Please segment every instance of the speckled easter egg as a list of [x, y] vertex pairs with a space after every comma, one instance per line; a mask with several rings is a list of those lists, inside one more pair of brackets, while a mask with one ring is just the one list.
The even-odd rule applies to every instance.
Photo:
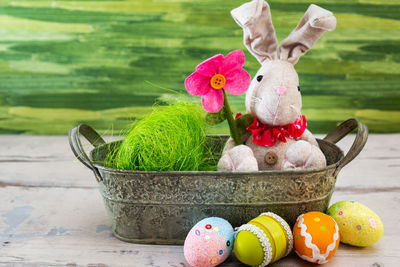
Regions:
[[278, 260], [287, 255], [291, 252], [293, 245], [293, 239], [291, 230], [288, 224], [279, 216], [271, 212], [261, 213], [260, 216], [239, 227], [234, 246], [235, 255], [239, 261], [247, 265], [258, 266], [265, 266]]
[[199, 221], [190, 231], [185, 239], [184, 248], [184, 255], [187, 261], [191, 266], [198, 267], [209, 267], [216, 266], [226, 260], [230, 254], [231, 254], [234, 240], [234, 230], [230, 223], [224, 219], [216, 217], [211, 217]]
[[366, 247], [376, 242], [383, 236], [384, 228], [382, 222], [376, 213], [364, 205], [353, 201], [340, 201], [331, 206], [328, 210], [327, 213], [335, 219], [339, 227], [341, 238], [341, 242], [355, 246]]
[[295, 252], [303, 259], [313, 263], [323, 264], [327, 262], [335, 253], [339, 245], [340, 240], [339, 227], [333, 218], [320, 212], [309, 212], [299, 216], [296, 221], [293, 231], [294, 245]]

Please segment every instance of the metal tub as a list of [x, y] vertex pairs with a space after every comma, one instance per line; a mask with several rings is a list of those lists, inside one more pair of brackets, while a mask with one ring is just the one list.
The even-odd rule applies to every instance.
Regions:
[[[70, 130], [69, 139], [72, 151], [81, 162], [93, 171], [99, 186], [110, 221], [113, 234], [121, 240], [137, 243], [162, 244], [182, 244], [188, 232], [194, 224], [205, 217], [215, 216], [226, 218], [234, 227], [246, 223], [263, 212], [271, 211], [280, 215], [292, 226], [300, 214], [310, 211], [326, 211], [330, 201], [338, 174], [342, 168], [357, 156], [367, 141], [368, 131], [367, 127], [355, 119], [349, 119], [337, 127], [334, 131], [318, 142], [327, 160], [328, 166], [321, 169], [293, 171], [225, 172], [210, 171], [206, 172], [187, 171], [179, 172], [153, 171], [147, 172], [118, 170], [105, 167], [102, 164], [109, 150], [114, 149], [119, 142], [106, 143], [90, 126], [83, 124]], [[346, 156], [335, 144], [354, 129], [358, 129], [355, 140]], [[215, 149], [215, 153], [220, 153], [228, 136], [209, 136], [207, 141], [209, 145]], [[82, 135], [95, 147], [87, 156], [80, 140]]]

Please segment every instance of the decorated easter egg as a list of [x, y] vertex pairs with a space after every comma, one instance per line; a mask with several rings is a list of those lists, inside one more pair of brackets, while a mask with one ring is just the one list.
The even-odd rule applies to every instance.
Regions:
[[299, 216], [296, 221], [295, 225], [293, 229], [294, 245], [295, 252], [303, 259], [313, 263], [323, 264], [327, 262], [335, 253], [339, 245], [340, 240], [339, 227], [333, 218], [320, 212], [309, 212]]
[[331, 206], [326, 213], [334, 218], [338, 225], [341, 237], [341, 242], [355, 246], [366, 247], [376, 242], [383, 236], [384, 228], [382, 222], [377, 214], [364, 205], [353, 201], [340, 201]]
[[239, 227], [234, 246], [235, 257], [244, 264], [255, 266], [265, 266], [276, 261], [289, 254], [293, 246], [293, 239], [291, 230], [288, 224], [279, 216], [271, 212], [263, 213], [258, 217]]
[[207, 267], [216, 266], [225, 261], [230, 254], [231, 254], [234, 240], [234, 230], [230, 223], [224, 219], [216, 217], [211, 217], [199, 221], [190, 231], [185, 239], [184, 248], [184, 255], [187, 261], [191, 266], [198, 267]]

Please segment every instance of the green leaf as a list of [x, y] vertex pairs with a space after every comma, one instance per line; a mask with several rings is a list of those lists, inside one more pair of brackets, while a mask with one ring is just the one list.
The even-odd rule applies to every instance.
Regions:
[[226, 121], [226, 115], [225, 110], [223, 107], [219, 112], [215, 113], [207, 113], [205, 120], [208, 125], [216, 125], [222, 123], [225, 119]]
[[247, 133], [247, 129], [253, 121], [254, 119], [252, 115], [250, 114], [246, 114], [241, 116], [236, 119], [235, 120], [236, 126], [237, 124], [237, 129], [239, 133], [240, 138], [241, 137]]

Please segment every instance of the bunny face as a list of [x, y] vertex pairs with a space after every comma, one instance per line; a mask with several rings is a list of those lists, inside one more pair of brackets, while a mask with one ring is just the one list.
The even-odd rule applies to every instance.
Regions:
[[302, 105], [301, 96], [299, 88], [299, 81], [297, 73], [291, 63], [281, 60], [266, 60], [252, 81], [246, 95], [246, 111], [256, 117], [257, 117], [260, 122], [270, 125], [284, 125], [294, 122], [299, 115]]

